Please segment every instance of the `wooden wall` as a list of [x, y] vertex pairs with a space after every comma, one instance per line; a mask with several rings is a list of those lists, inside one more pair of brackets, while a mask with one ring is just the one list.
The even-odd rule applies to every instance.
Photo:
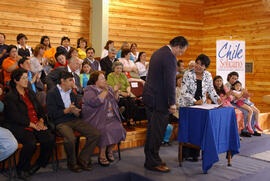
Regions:
[[149, 60], [153, 52], [162, 46], [167, 44], [173, 38], [180, 35], [184, 36], [188, 39], [190, 46], [182, 58], [187, 62], [190, 60], [195, 58], [202, 50], [201, 41], [203, 21], [202, 22], [203, 11], [201, 7], [203, 6], [203, 0], [172, 0], [168, 1], [160, 0], [116, 0], [109, 0], [109, 39], [113, 40], [117, 49], [119, 49], [123, 41], [132, 42], [136, 42], [138, 46], [138, 51], [146, 51], [148, 60]]
[[59, 46], [62, 36], [68, 36], [71, 40], [71, 44], [74, 46], [76, 43], [78, 38], [83, 37], [90, 40], [89, 33], [90, 4], [90, 0], [45, 0], [47, 1], [39, 0], [0, 0], [0, 10], [1, 21], [0, 32], [6, 33], [7, 39], [6, 44], [17, 44], [16, 37], [18, 33], [24, 33], [28, 38], [28, 44], [33, 47], [40, 42], [41, 36], [46, 35], [51, 38], [51, 42], [54, 47]]
[[239, 1], [231, 0], [205, 0], [204, 5], [203, 28], [203, 39], [202, 44], [204, 53], [210, 56], [212, 61], [209, 69], [214, 77], [215, 73], [216, 43], [216, 39], [230, 39], [231, 34], [233, 39], [245, 40], [246, 44], [246, 62], [254, 62], [254, 73], [246, 73], [246, 85], [249, 91], [254, 94], [251, 99], [262, 112], [270, 112], [270, 106], [262, 102], [262, 96], [270, 93], [270, 0], [237, 0]]

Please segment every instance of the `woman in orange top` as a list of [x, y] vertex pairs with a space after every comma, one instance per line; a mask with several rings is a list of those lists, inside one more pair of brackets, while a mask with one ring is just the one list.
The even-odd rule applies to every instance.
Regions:
[[53, 67], [55, 65], [56, 61], [55, 57], [56, 49], [52, 47], [51, 48], [50, 40], [48, 36], [42, 36], [41, 39], [40, 44], [43, 44], [45, 47], [45, 52], [43, 56], [43, 57], [48, 59], [48, 63]]
[[18, 60], [22, 57], [18, 56], [17, 51], [17, 47], [14, 45], [10, 45], [8, 48], [7, 52], [9, 55], [10, 56], [5, 59], [4, 60], [2, 66], [2, 67], [4, 71], [4, 85], [9, 85], [9, 80], [10, 82], [11, 78], [10, 76], [12, 71], [18, 68]]

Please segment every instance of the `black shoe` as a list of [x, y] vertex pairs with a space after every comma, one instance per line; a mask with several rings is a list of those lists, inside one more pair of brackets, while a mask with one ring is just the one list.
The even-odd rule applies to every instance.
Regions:
[[41, 167], [39, 164], [35, 164], [30, 168], [29, 173], [30, 175], [34, 175]]
[[251, 137], [251, 134], [248, 132], [241, 132], [241, 136], [244, 137]]
[[258, 133], [256, 130], [253, 135], [254, 136], [261, 136], [261, 133]]
[[28, 172], [24, 171], [19, 171], [18, 169], [17, 173], [17, 177], [22, 180], [27, 181], [31, 180], [30, 179], [30, 174]]

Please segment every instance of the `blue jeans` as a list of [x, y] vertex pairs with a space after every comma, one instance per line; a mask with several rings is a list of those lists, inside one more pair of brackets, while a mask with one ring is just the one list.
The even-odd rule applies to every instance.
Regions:
[[[245, 128], [241, 131], [243, 132], [248, 132], [246, 128], [247, 124], [248, 111], [242, 108], [237, 106], [236, 104], [232, 103], [232, 105], [234, 105], [236, 107], [243, 113], [244, 123]], [[253, 113], [252, 117], [251, 124], [253, 131], [256, 131], [255, 127], [254, 129], [255, 123], [255, 114]]]
[[7, 158], [17, 150], [18, 145], [17, 141], [10, 131], [4, 128], [0, 127], [0, 161], [1, 161]]
[[166, 129], [164, 137], [163, 142], [169, 142], [173, 129], [173, 126], [170, 124], [168, 124]]

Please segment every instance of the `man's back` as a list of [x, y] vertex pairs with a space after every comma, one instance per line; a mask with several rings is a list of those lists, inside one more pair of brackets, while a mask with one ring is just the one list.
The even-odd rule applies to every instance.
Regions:
[[146, 83], [144, 87], [143, 100], [147, 106], [160, 111], [167, 112], [170, 105], [173, 105], [175, 102], [175, 88], [176, 66], [176, 57], [172, 53], [168, 46], [164, 46], [155, 52], [153, 54], [150, 61], [148, 74]]

